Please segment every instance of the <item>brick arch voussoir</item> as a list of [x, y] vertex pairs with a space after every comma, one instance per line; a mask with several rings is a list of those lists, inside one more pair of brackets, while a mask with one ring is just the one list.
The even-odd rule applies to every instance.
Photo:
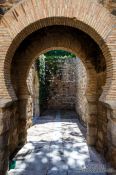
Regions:
[[85, 94], [88, 102], [94, 102], [98, 100], [97, 95], [97, 73], [94, 67], [90, 61], [89, 58], [85, 61], [85, 62], [87, 69], [86, 69], [88, 77], [88, 80]]
[[[101, 102], [103, 98], [104, 100], [105, 98], [104, 102], [105, 100], [106, 104], [110, 104], [108, 105], [113, 109], [115, 109], [116, 107], [116, 81], [115, 82], [116, 78], [116, 60], [115, 62], [116, 58], [116, 20], [115, 23], [112, 29], [112, 30], [107, 37], [106, 41], [110, 51], [110, 55], [106, 53], [106, 57], [108, 58], [111, 57], [112, 59], [112, 63], [109, 61], [110, 66], [107, 67], [107, 72], [108, 70], [109, 74], [112, 74], [112, 80], [111, 82], [110, 77], [111, 76], [107, 75], [107, 82], [104, 87], [103, 90], [104, 88], [104, 90], [101, 97], [100, 98]], [[107, 87], [109, 83], [111, 85], [109, 89]], [[111, 68], [112, 66], [112, 70]]]

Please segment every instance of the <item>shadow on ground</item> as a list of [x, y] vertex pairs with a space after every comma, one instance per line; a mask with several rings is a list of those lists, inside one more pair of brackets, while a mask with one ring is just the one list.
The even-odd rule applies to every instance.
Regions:
[[37, 117], [33, 119], [34, 126], [29, 129], [28, 132], [27, 144], [21, 149], [15, 157], [16, 161], [16, 169], [9, 171], [9, 175], [104, 175], [109, 174], [116, 175], [116, 172], [113, 173], [111, 168], [99, 154], [92, 148], [87, 146], [86, 139], [85, 140], [86, 129], [80, 124], [77, 116], [75, 112], [71, 111], [46, 111], [41, 117]]

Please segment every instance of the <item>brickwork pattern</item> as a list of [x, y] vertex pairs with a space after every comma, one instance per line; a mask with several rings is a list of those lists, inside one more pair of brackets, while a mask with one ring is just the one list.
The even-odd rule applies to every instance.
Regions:
[[76, 110], [79, 115], [80, 116], [82, 121], [84, 121], [85, 124], [87, 124], [87, 119], [88, 107], [88, 103], [86, 95], [87, 83], [87, 73], [85, 68], [82, 62], [80, 62], [82, 61], [78, 59], [76, 63]]
[[[48, 90], [49, 92], [49, 96], [47, 102], [48, 109], [75, 109], [76, 95], [76, 59], [78, 58], [67, 58], [64, 60], [61, 58], [57, 59], [59, 58], [53, 58], [57, 60], [55, 60], [55, 64], [57, 65], [57, 69], [58, 69], [55, 75], [51, 76], [51, 78], [48, 77], [48, 80], [50, 84], [50, 86]], [[47, 79], [47, 76], [46, 77]]]
[[[14, 6], [19, 2], [23, 0], [1, 0], [0, 5], [1, 10], [2, 8], [1, 13], [2, 14], [3, 14], [8, 11], [8, 10]], [[114, 10], [116, 10], [116, 1], [114, 0], [94, 0], [95, 3], [95, 1], [101, 4], [111, 12]], [[113, 12], [112, 14], [114, 14]]]
[[39, 116], [40, 112], [39, 107], [39, 83], [38, 72], [36, 67], [36, 63], [33, 63], [33, 65], [31, 67], [26, 81], [27, 83], [28, 90], [30, 94], [30, 96], [28, 104], [28, 112], [26, 112], [30, 115], [28, 115], [29, 121], [28, 123], [30, 127], [32, 120], [32, 116]]
[[[7, 51], [8, 51], [6, 58], [12, 58], [13, 55], [16, 49], [22, 40], [33, 31], [31, 30], [36, 30], [42, 27], [43, 26], [57, 24], [62, 24], [69, 25], [75, 27], [77, 27], [82, 30], [89, 34], [98, 44], [101, 48], [103, 52], [106, 59], [107, 67], [107, 74], [108, 78], [106, 84], [104, 88], [104, 92], [101, 99], [107, 101], [105, 97], [112, 96], [112, 101], [115, 96], [113, 93], [115, 90], [114, 86], [110, 87], [110, 86], [115, 83], [111, 83], [114, 79], [115, 74], [112, 73], [113, 69], [112, 65], [116, 62], [112, 62], [110, 50], [114, 47], [111, 42], [111, 39], [109, 40], [111, 33], [112, 30], [113, 31], [112, 41], [115, 36], [115, 34], [114, 23], [112, 19], [108, 13], [108, 11], [98, 4], [94, 2], [93, 4], [91, 0], [89, 0], [86, 4], [86, 0], [82, 1], [74, 2], [70, 5], [70, 1], [67, 0], [66, 7], [68, 10], [68, 6], [70, 6], [69, 10], [70, 9], [72, 4], [75, 8], [72, 7], [75, 11], [73, 9], [73, 14], [71, 11], [66, 10], [66, 14], [65, 15], [65, 11], [55, 11], [55, 7], [62, 9], [63, 6], [64, 8], [64, 2], [60, 3], [54, 2], [54, 7], [52, 6], [52, 2], [46, 1], [44, 5], [41, 1], [33, 1], [33, 2], [29, 0], [28, 3], [28, 7], [26, 2], [25, 1], [21, 1], [21, 3], [13, 9], [6, 13], [6, 15], [2, 18], [1, 25], [1, 33], [4, 29], [4, 35], [2, 34], [1, 39], [2, 43], [2, 47], [1, 50], [4, 50], [4, 55], [2, 53], [2, 58], [5, 56]], [[8, 82], [4, 82], [4, 79], [3, 79], [1, 83], [4, 86], [9, 82], [11, 86], [10, 87], [11, 89], [9, 93], [8, 92], [6, 87], [4, 87], [4, 94], [1, 95], [5, 96], [3, 97], [8, 99], [9, 94], [14, 94], [14, 100], [16, 97], [13, 91], [12, 86], [11, 84], [8, 70], [10, 69], [9, 65], [10, 59], [8, 59], [5, 64], [5, 73], [4, 77], [6, 77], [6, 78]], [[66, 18], [58, 19], [57, 17], [54, 21], [54, 18], [50, 18], [50, 17], [54, 16], [62, 16], [67, 17], [68, 15], [69, 20]], [[84, 8], [84, 12], [89, 15], [81, 15], [81, 13], [76, 9], [77, 6], [82, 12], [81, 8]], [[45, 9], [45, 13], [41, 14], [41, 10], [38, 8], [43, 9], [41, 8], [46, 7]], [[25, 15], [28, 10], [32, 9], [30, 13], [26, 16]], [[41, 19], [41, 23], [34, 23], [40, 19]], [[4, 41], [6, 41], [7, 39], [7, 45], [8, 46], [4, 47], [5, 45]], [[21, 19], [24, 15], [23, 23], [22, 25]], [[30, 24], [31, 24], [28, 29], [24, 28], [29, 25]], [[48, 15], [49, 19], [44, 20]], [[12, 40], [15, 38], [14, 42], [15, 44], [12, 43]], [[55, 12], [57, 14], [52, 14], [51, 12]], [[13, 28], [14, 25], [18, 27]], [[10, 48], [12, 51], [12, 56], [10, 50]], [[59, 7], [59, 4], [61, 4], [61, 7]], [[105, 17], [107, 19], [104, 19], [104, 15]], [[19, 35], [16, 37], [17, 33]], [[10, 44], [12, 46], [9, 48]], [[50, 8], [54, 8], [54, 10], [52, 9]], [[4, 61], [3, 59], [3, 63], [4, 65]], [[2, 75], [0, 76], [3, 76], [3, 72]], [[49, 10], [46, 9], [49, 8]], [[92, 8], [92, 10], [89, 9]], [[39, 12], [40, 14], [37, 13]], [[91, 27], [86, 27], [89, 26]], [[19, 32], [22, 31], [21, 33]], [[9, 47], [8, 45], [9, 42]], [[110, 59], [111, 61], [108, 60]], [[6, 93], [5, 91], [6, 88]], [[112, 95], [110, 96], [111, 93]]]

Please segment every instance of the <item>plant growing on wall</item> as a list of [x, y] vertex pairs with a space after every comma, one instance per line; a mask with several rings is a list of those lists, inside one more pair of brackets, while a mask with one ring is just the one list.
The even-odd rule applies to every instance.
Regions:
[[46, 88], [45, 81], [45, 56], [43, 55], [41, 55], [39, 59], [38, 59], [36, 63], [37, 65], [38, 74], [39, 78], [39, 98], [40, 110], [42, 107], [42, 105], [45, 100], [45, 99], [47, 95], [45, 89]]
[[51, 82], [48, 80], [52, 80], [56, 75], [60, 75], [61, 74], [59, 66], [64, 63], [66, 59], [70, 58], [74, 58], [77, 57], [73, 54], [62, 50], [52, 50], [54, 51], [50, 51], [46, 53], [45, 54], [40, 56], [40, 57], [37, 61], [38, 72], [39, 80], [39, 85], [40, 83], [39, 88], [40, 88], [39, 91], [40, 108], [41, 112], [44, 108], [47, 108], [47, 102], [49, 99], [49, 94], [50, 86]]

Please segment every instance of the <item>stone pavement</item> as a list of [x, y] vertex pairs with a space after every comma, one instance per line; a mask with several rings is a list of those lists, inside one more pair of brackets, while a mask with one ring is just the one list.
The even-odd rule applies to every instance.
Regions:
[[109, 174], [116, 175], [116, 172], [111, 173], [111, 168], [105, 161], [94, 149], [95, 148], [88, 147], [85, 138], [86, 129], [79, 123], [77, 116], [75, 112], [69, 111], [46, 111], [43, 116], [38, 118], [34, 118], [34, 125], [28, 130], [28, 134], [27, 143], [18, 153], [15, 158], [16, 160], [16, 169], [9, 171], [9, 175], [105, 175]]

